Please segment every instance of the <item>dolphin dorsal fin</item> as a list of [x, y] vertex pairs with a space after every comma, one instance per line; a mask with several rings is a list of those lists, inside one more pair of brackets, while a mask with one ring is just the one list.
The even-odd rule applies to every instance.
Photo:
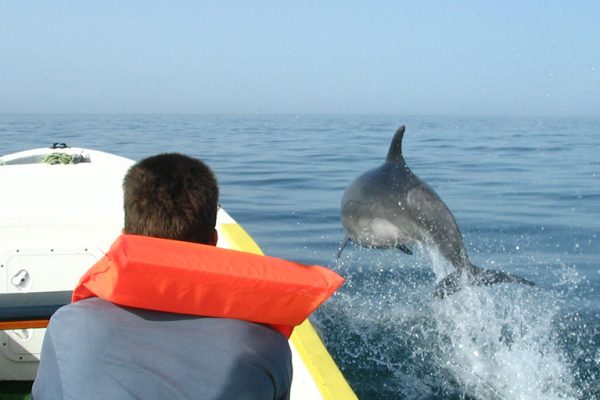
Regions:
[[386, 158], [386, 162], [394, 163], [403, 162], [402, 149], [401, 145], [403, 137], [405, 130], [405, 126], [403, 125], [398, 128], [391, 142], [389, 150]]

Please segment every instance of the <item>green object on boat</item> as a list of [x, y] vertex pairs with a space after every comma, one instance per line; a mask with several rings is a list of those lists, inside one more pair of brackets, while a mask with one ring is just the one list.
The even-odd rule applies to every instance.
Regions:
[[0, 388], [0, 399], [5, 400], [31, 400], [31, 395], [30, 395], [33, 382], [31, 381], [2, 381]]
[[55, 153], [51, 153], [47, 155], [42, 159], [42, 163], [53, 165], [58, 164], [74, 164], [90, 162], [89, 158], [82, 155], [56, 152]]

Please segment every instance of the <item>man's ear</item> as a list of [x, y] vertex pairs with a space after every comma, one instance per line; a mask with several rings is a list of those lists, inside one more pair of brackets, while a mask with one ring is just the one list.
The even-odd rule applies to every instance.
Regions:
[[213, 231], [211, 240], [209, 244], [213, 246], [216, 246], [218, 241], [218, 233], [216, 229], [213, 230]]

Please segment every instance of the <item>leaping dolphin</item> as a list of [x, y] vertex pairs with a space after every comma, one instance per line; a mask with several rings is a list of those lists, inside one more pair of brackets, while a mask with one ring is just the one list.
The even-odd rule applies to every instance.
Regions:
[[471, 263], [465, 248], [462, 235], [450, 210], [437, 194], [411, 171], [404, 160], [401, 145], [406, 126], [401, 126], [394, 135], [384, 164], [357, 177], [346, 190], [341, 201], [341, 222], [347, 234], [338, 252], [338, 258], [348, 242], [352, 241], [364, 247], [377, 248], [397, 248], [408, 254], [412, 254], [410, 246], [417, 243], [436, 247], [443, 256], [454, 266], [455, 270], [439, 282], [435, 291], [436, 296], [442, 298], [459, 290], [463, 284], [488, 285], [503, 282], [512, 282], [533, 285], [530, 281], [507, 273], [479, 268]]

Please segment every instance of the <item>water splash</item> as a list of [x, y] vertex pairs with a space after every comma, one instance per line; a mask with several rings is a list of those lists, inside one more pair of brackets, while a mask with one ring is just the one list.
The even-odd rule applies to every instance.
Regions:
[[[416, 258], [399, 257], [395, 252], [378, 252], [354, 248], [349, 250], [336, 266], [347, 278], [346, 286], [316, 314], [316, 325], [321, 328], [327, 345], [343, 367], [351, 382], [358, 382], [361, 399], [567, 399], [584, 399], [574, 362], [561, 338], [565, 333], [562, 323], [564, 306], [559, 291], [511, 284], [501, 284], [490, 287], [468, 287], [442, 300], [432, 297], [435, 285], [451, 268], [443, 258], [429, 249], [418, 249]], [[560, 284], [569, 287], [579, 281], [572, 269], [565, 268]], [[329, 326], [345, 326], [333, 336], [328, 336]]]
[[440, 335], [438, 352], [440, 363], [445, 364], [462, 387], [464, 391], [478, 398], [507, 399], [576, 399], [572, 375], [567, 361], [559, 347], [553, 322], [558, 312], [556, 307], [548, 306], [552, 304], [549, 296], [539, 290], [511, 285], [498, 285], [492, 288], [486, 287], [466, 288], [432, 307], [437, 331]]

